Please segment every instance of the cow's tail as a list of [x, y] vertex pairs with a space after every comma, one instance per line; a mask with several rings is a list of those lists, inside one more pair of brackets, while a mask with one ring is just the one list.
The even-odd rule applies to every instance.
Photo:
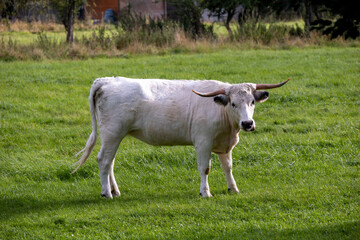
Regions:
[[88, 139], [84, 149], [83, 149], [75, 155], [77, 156], [82, 153], [83, 153], [79, 161], [74, 164], [74, 165], [78, 165], [74, 171], [71, 174], [75, 173], [82, 165], [87, 159], [90, 155], [96, 143], [97, 135], [97, 127], [96, 116], [95, 111], [96, 111], [95, 107], [96, 99], [96, 93], [97, 91], [102, 85], [101, 81], [96, 80], [92, 86], [90, 91], [89, 100], [90, 110], [92, 121], [92, 131]]

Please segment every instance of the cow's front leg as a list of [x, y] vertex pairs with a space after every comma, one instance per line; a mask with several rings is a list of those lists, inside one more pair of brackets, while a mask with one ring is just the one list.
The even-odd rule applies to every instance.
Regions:
[[221, 165], [225, 173], [226, 178], [227, 182], [227, 186], [229, 191], [235, 193], [239, 193], [237, 186], [232, 173], [232, 152], [230, 151], [229, 153], [225, 154], [218, 154]]
[[210, 172], [211, 162], [211, 147], [209, 146], [198, 146], [200, 147], [196, 147], [197, 159], [198, 168], [201, 178], [200, 191], [200, 195], [205, 198], [208, 197], [212, 197], [209, 186], [208, 181], [208, 176]]

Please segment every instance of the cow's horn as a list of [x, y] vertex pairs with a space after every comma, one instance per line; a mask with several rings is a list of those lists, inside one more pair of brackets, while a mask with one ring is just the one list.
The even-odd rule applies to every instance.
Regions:
[[288, 82], [290, 79], [287, 80], [281, 83], [277, 84], [256, 84], [256, 90], [265, 89], [269, 89], [276, 88], [280, 87]]
[[220, 89], [218, 90], [213, 92], [207, 93], [200, 93], [193, 90], [192, 91], [196, 94], [202, 97], [211, 97], [222, 94], [225, 94], [225, 89]]

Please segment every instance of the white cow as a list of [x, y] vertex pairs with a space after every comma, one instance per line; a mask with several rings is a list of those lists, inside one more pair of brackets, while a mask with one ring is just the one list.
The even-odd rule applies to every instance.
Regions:
[[[223, 169], [225, 174], [229, 191], [239, 193], [238, 188], [232, 174], [232, 150], [239, 140], [238, 134], [240, 130], [251, 131], [255, 130], [255, 123], [253, 117], [255, 102], [262, 102], [268, 100], [269, 92], [258, 90], [279, 87], [288, 81], [278, 84], [254, 84], [250, 83], [232, 84], [211, 80], [198, 81], [182, 80], [134, 79], [120, 77], [106, 77], [95, 80], [91, 88], [89, 99], [92, 122], [92, 132], [82, 152], [84, 152], [74, 172], [86, 161], [95, 145], [97, 136], [97, 122], [99, 129], [102, 145], [97, 157], [102, 187], [101, 195], [107, 198], [120, 195], [113, 171], [115, 155], [121, 141], [127, 134], [153, 145], [193, 145], [196, 149], [198, 169], [201, 176], [200, 194], [204, 197], [211, 197], [208, 181], [208, 175], [210, 171], [211, 152], [218, 154]], [[195, 91], [206, 92], [201, 93]]]

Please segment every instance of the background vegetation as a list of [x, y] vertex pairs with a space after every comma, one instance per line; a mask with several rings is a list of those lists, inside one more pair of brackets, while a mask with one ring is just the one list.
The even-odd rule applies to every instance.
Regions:
[[[198, 238], [233, 239], [257, 239], [261, 238], [290, 239], [356, 239], [360, 234], [360, 191], [359, 90], [360, 68], [358, 47], [312, 47], [302, 49], [278, 50], [256, 49], [248, 50], [226, 49], [208, 53], [155, 56], [141, 56], [111, 59], [100, 58], [77, 61], [26, 61], [0, 62], [0, 239], [112, 239], [116, 238], [163, 239], [194, 239]], [[275, 83], [289, 78], [293, 79], [285, 87], [272, 90], [268, 101], [257, 105], [254, 117], [258, 127], [254, 133], [240, 132], [240, 143], [234, 150], [234, 175], [240, 190], [238, 195], [227, 194], [225, 178], [216, 155], [212, 157], [212, 170], [209, 177], [213, 198], [204, 200], [198, 194], [199, 180], [193, 147], [151, 147], [132, 138], [126, 138], [121, 145], [116, 158], [115, 173], [122, 196], [111, 201], [100, 198], [100, 185], [95, 152], [75, 175], [69, 175], [76, 160], [75, 153], [83, 147], [92, 128], [87, 99], [92, 81], [97, 77], [115, 75], [144, 78], [193, 79], [217, 79], [228, 82]], [[99, 150], [99, 141], [95, 151]]]
[[[139, 15], [131, 11], [131, 4], [121, 13], [121, 17], [115, 21], [113, 25], [100, 24], [95, 26], [90, 19], [84, 19], [79, 12], [86, 5], [86, 1], [78, 0], [59, 1], [45, 0], [5, 0], [0, 3], [1, 20], [0, 25], [0, 59], [7, 61], [15, 60], [68, 59], [83, 59], [100, 56], [116, 57], [136, 53], [164, 54], [170, 52], [207, 52], [228, 47], [245, 48], [284, 48], [325, 45], [359, 45], [359, 31], [360, 21], [359, 16], [351, 1], [337, 1], [307, 0], [303, 1], [297, 0], [225, 0], [198, 1], [188, 0], [167, 1], [168, 5], [172, 7], [165, 18], [159, 18], [155, 19]], [[219, 22], [211, 23], [202, 21], [202, 15], [206, 9], [209, 16], [216, 17]], [[39, 9], [35, 13], [33, 9]]]

